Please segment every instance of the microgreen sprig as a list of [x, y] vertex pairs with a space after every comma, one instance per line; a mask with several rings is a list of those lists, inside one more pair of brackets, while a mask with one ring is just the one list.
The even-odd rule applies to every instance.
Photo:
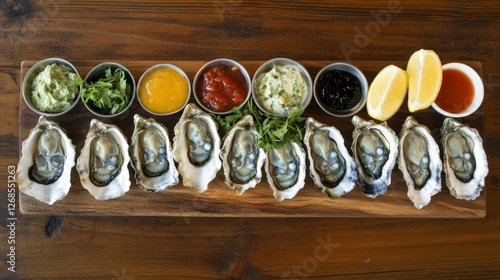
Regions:
[[259, 141], [259, 147], [263, 148], [266, 152], [274, 148], [279, 148], [290, 142], [301, 142], [305, 131], [305, 122], [306, 118], [302, 116], [305, 110], [298, 110], [289, 114], [287, 118], [281, 118], [269, 115], [263, 112], [253, 104], [252, 99], [251, 99], [241, 108], [235, 108], [227, 115], [212, 115], [219, 125], [219, 133], [223, 136], [242, 118], [247, 115], [251, 115], [253, 118], [260, 136]]
[[131, 86], [127, 82], [124, 71], [120, 69], [116, 69], [113, 74], [110, 68], [105, 69], [105, 77], [98, 80], [98, 81], [91, 83], [87, 83], [80, 78], [76, 83], [82, 85], [81, 96], [84, 103], [91, 106], [101, 113], [106, 114], [106, 115], [119, 113], [127, 106], [130, 101], [131, 95]]

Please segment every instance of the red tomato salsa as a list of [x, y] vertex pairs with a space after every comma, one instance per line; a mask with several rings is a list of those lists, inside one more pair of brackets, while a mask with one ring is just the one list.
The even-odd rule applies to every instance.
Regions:
[[245, 78], [238, 67], [220, 64], [210, 67], [205, 71], [197, 82], [196, 87], [198, 98], [208, 109], [217, 112], [226, 112], [241, 105], [246, 99], [248, 91], [248, 87]]

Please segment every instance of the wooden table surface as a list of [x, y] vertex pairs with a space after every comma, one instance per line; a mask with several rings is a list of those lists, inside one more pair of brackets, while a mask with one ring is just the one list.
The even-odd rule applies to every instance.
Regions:
[[[237, 0], [191, 1], [51, 1], [7, 0], [0, 3], [0, 86], [2, 115], [0, 125], [0, 219], [2, 224], [0, 278], [10, 279], [306, 279], [442, 278], [447, 279], [492, 279], [500, 277], [500, 234], [499, 145], [500, 120], [495, 116], [500, 99], [500, 5], [495, 1], [313, 1], [262, 1], [251, 3]], [[59, 57], [74, 61], [206, 61], [222, 57], [238, 60], [265, 60], [275, 57], [289, 57], [297, 60], [348, 61], [406, 61], [414, 51], [422, 48], [435, 50], [443, 61], [477, 61], [481, 63], [485, 90], [484, 113], [485, 127], [483, 135], [490, 169], [485, 188], [487, 210], [485, 218], [390, 218], [232, 217], [78, 216], [27, 215], [19, 212], [19, 194], [15, 192], [17, 212], [9, 213], [9, 190], [16, 186], [9, 178], [19, 162], [20, 87], [21, 62]]]

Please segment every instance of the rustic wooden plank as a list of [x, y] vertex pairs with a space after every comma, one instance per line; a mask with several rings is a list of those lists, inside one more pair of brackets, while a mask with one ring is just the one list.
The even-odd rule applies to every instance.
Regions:
[[[8, 244], [4, 243], [0, 265], [0, 279], [11, 279], [301, 279], [498, 279], [500, 274], [500, 178], [500, 136], [500, 119], [496, 115], [500, 104], [499, 37], [500, 4], [493, 0], [469, 1], [346, 0], [326, 1], [252, 1], [226, 0], [202, 1], [127, 1], [9, 0], [0, 2], [0, 110], [2, 114], [0, 125], [0, 178], [4, 178], [0, 188], [0, 197], [7, 198], [7, 167], [18, 163], [19, 121], [19, 66], [23, 60], [37, 60], [57, 55], [72, 60], [116, 60], [129, 61], [208, 60], [219, 57], [228, 57], [240, 60], [260, 60], [282, 55], [296, 59], [337, 61], [348, 59], [339, 46], [345, 43], [357, 48], [349, 57], [354, 62], [361, 60], [404, 61], [413, 51], [423, 48], [434, 49], [444, 62], [463, 60], [481, 61], [486, 95], [484, 104], [485, 122], [485, 146], [488, 156], [490, 172], [486, 180], [487, 213], [485, 219], [327, 218], [296, 218], [280, 217], [266, 218], [170, 217], [65, 215], [59, 227], [50, 238], [44, 233], [50, 214], [36, 215], [17, 214], [16, 233], [16, 273], [8, 271]], [[374, 21], [373, 14], [381, 14], [390, 4], [397, 4], [403, 9], [392, 16], [380, 30], [372, 29], [368, 40], [359, 41], [369, 23]], [[336, 247], [329, 251], [315, 251], [329, 237]], [[5, 231], [7, 204], [1, 202], [0, 211]]]
[[[222, 169], [205, 193], [199, 194], [179, 184], [161, 193], [150, 193], [140, 190], [136, 185], [131, 174], [132, 183], [131, 190], [122, 197], [107, 201], [97, 201], [81, 186], [76, 169], [72, 170], [72, 187], [68, 196], [52, 205], [46, 205], [24, 194], [20, 195], [20, 209], [24, 214], [79, 215], [169, 216], [210, 216], [243, 217], [385, 217], [482, 218], [486, 213], [486, 191], [482, 192], [476, 200], [470, 201], [458, 200], [451, 196], [443, 181], [442, 192], [434, 196], [430, 204], [422, 209], [416, 209], [406, 195], [407, 188], [397, 167], [392, 172], [392, 182], [387, 193], [374, 199], [368, 198], [361, 193], [358, 187], [340, 199], [332, 200], [316, 190], [309, 175], [306, 180], [306, 185], [293, 200], [281, 202], [275, 201], [268, 183], [264, 180], [252, 189], [239, 196], [224, 184]], [[90, 121], [94, 116], [80, 103], [67, 115], [54, 118], [66, 130], [76, 147], [78, 155], [83, 145]], [[183, 69], [192, 81], [197, 70], [207, 61], [125, 61], [118, 61], [129, 69], [137, 81], [146, 69], [158, 63], [171, 63]], [[305, 114], [340, 129], [346, 141], [346, 145], [350, 148], [353, 128], [349, 118], [337, 118], [324, 114], [313, 99]], [[130, 110], [121, 116], [101, 120], [118, 125], [130, 140], [133, 130], [133, 115], [137, 113], [150, 117], [135, 100]], [[431, 108], [412, 114], [417, 120], [430, 128], [434, 137], [438, 139], [439, 129], [444, 118]], [[21, 98], [20, 103], [20, 144], [28, 135], [31, 128], [35, 126], [38, 116], [29, 109]], [[406, 62], [400, 61], [355, 61], [351, 63], [363, 71], [370, 82], [377, 72], [389, 63], [404, 67]], [[475, 114], [462, 120], [476, 129], [484, 136], [484, 112], [482, 107]], [[404, 120], [409, 114], [405, 102], [400, 111], [388, 121], [389, 126], [398, 133]], [[332, 61], [322, 61], [306, 60], [302, 62], [313, 78], [320, 69]], [[170, 138], [173, 139], [173, 127], [177, 122], [181, 113], [155, 118], [166, 125], [169, 129]], [[103, 61], [72, 61], [82, 77], [94, 66]], [[239, 61], [252, 74], [265, 61]], [[21, 78], [36, 61], [24, 61], [21, 66]], [[469, 60], [467, 63], [481, 73], [481, 63]], [[364, 109], [359, 115], [365, 118], [370, 118]], [[195, 102], [193, 96], [190, 101]]]

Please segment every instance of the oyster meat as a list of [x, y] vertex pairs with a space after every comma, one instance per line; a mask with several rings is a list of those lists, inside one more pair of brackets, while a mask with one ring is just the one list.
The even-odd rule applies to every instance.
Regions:
[[59, 200], [63, 199], [68, 193], [71, 186], [71, 170], [75, 164], [75, 148], [65, 131], [55, 122], [42, 115], [38, 121], [37, 125], [31, 130], [29, 135], [22, 145], [22, 154], [15, 177], [20, 191], [41, 201], [50, 205]]
[[358, 167], [358, 181], [361, 187], [361, 190], [366, 196], [374, 198], [377, 196], [386, 192], [391, 180], [392, 171], [396, 162], [398, 151], [398, 138], [392, 129], [387, 126], [386, 122], [377, 125], [374, 121], [368, 121], [354, 115], [352, 122], [355, 128], [353, 132], [353, 140], [351, 148], [353, 152], [356, 163]]
[[299, 190], [303, 188], [305, 183], [306, 165], [305, 158], [306, 158], [304, 149], [300, 147], [298, 143], [291, 142], [280, 148], [276, 148], [272, 149], [267, 152], [267, 158], [265, 168], [268, 182], [273, 191], [274, 198], [280, 201], [293, 198], [297, 194]]
[[200, 192], [204, 192], [208, 187], [208, 183], [212, 181], [221, 167], [220, 152], [220, 138], [217, 131], [218, 127], [212, 117], [191, 103], [186, 106], [180, 119], [174, 128], [175, 135], [173, 141], [173, 156], [178, 165], [178, 170], [182, 178], [184, 186], [190, 187]]
[[132, 166], [135, 171], [135, 178], [138, 186], [145, 191], [158, 192], [162, 191], [179, 182], [178, 172], [174, 162], [172, 150], [167, 128], [163, 125], [152, 118], [146, 119], [137, 113], [134, 117], [134, 131], [131, 140], [131, 147], [130, 154], [132, 162]]
[[446, 118], [441, 128], [441, 142], [443, 153], [443, 167], [446, 174], [446, 183], [452, 195], [459, 199], [472, 200], [476, 199], [479, 195], [485, 184], [485, 178], [488, 173], [488, 164], [486, 154], [483, 147], [483, 143], [478, 131], [451, 118]]
[[223, 145], [220, 154], [222, 160], [225, 179], [225, 183], [240, 195], [248, 189], [253, 188], [261, 181], [262, 175], [262, 170], [266, 157], [264, 150], [258, 147], [258, 132], [255, 127], [252, 115], [247, 115], [240, 120], [227, 134], [224, 138]]
[[122, 132], [117, 126], [110, 124], [106, 124], [95, 119], [90, 121], [90, 128], [86, 137], [85, 142], [77, 162], [77, 168], [82, 186], [90, 192], [96, 199], [101, 200], [112, 199], [123, 195], [128, 191], [131, 183], [129, 177], [129, 172], [127, 167], [130, 160], [128, 151], [129, 147], [126, 139]]
[[398, 166], [408, 187], [407, 195], [414, 204], [417, 209], [421, 209], [425, 205], [429, 204], [432, 196], [441, 191], [441, 176], [442, 166], [439, 147], [427, 127], [418, 123], [413, 117], [409, 116], [405, 121], [399, 136]]
[[326, 125], [318, 121], [311, 117], [306, 120], [306, 130], [303, 141], [307, 148], [307, 152], [309, 159], [309, 171], [316, 187], [331, 198], [337, 198], [349, 192], [355, 187], [358, 176], [357, 166], [344, 144], [344, 139], [339, 131], [335, 127]]

